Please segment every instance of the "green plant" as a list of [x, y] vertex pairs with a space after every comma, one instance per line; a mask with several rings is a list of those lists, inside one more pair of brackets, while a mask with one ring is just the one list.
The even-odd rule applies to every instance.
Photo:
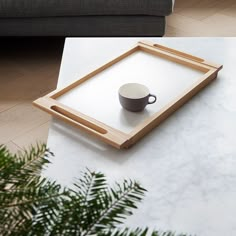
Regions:
[[[49, 163], [48, 156], [52, 155], [45, 145], [38, 145], [37, 147], [33, 147], [28, 151], [12, 155], [4, 146], [0, 146], [0, 234], [3, 235], [54, 235], [77, 235], [81, 236], [90, 235], [108, 235], [123, 236], [130, 235], [134, 236], [139, 235], [145, 236], [149, 230], [147, 229], [137, 229], [131, 230], [127, 228], [123, 229], [120, 228], [127, 216], [132, 215], [132, 210], [137, 208], [137, 203], [141, 201], [146, 190], [140, 186], [136, 181], [126, 180], [121, 184], [116, 184], [114, 188], [109, 187], [103, 174], [87, 170], [79, 180], [74, 185], [73, 189], [65, 188], [58, 184], [41, 177], [40, 173], [45, 164]], [[149, 235], [162, 236], [173, 236], [177, 234], [170, 232], [163, 232], [155, 231], [149, 233]]]

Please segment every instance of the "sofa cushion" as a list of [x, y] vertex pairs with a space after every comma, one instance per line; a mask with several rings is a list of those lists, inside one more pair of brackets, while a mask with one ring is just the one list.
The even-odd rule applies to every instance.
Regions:
[[82, 37], [86, 36], [99, 37], [114, 36], [118, 37], [123, 36], [153, 36], [151, 37], [164, 35], [165, 25], [165, 17], [151, 16], [82, 16], [78, 17], [57, 17], [29, 18], [29, 17], [20, 19], [16, 18], [2, 18], [0, 21], [0, 36], [61, 36]]
[[161, 16], [165, 16], [171, 13], [172, 9], [172, 0], [0, 0], [0, 17], [38, 17], [61, 16], [68, 16], [91, 15], [146, 15]]

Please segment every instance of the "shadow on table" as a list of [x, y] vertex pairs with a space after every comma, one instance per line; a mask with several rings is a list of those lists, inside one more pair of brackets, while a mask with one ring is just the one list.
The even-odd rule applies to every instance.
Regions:
[[[155, 138], [156, 141], [155, 144], [157, 146], [152, 148], [158, 148], [161, 144], [157, 140], [168, 137], [173, 141], [173, 139], [178, 139], [178, 135], [177, 131], [182, 128], [177, 126], [179, 126], [179, 119], [184, 119], [183, 116], [186, 116], [186, 109], [191, 113], [191, 109], [194, 105], [194, 109], [196, 109], [196, 106], [201, 106], [201, 102], [207, 102], [207, 97], [212, 95], [211, 90], [213, 90], [221, 84], [221, 78], [219, 75], [219, 78], [213, 82], [196, 95], [182, 107], [163, 122], [155, 129], [153, 130], [134, 145], [128, 149], [124, 149], [120, 150], [113, 147], [84, 132], [82, 132], [78, 129], [66, 123], [59, 120], [55, 119], [51, 126], [54, 131], [59, 133], [71, 140], [71, 143], [78, 143], [79, 146], [88, 150], [92, 153], [98, 154], [97, 157], [101, 156], [103, 158], [111, 160], [117, 163], [124, 163], [137, 154], [143, 153], [149, 155], [149, 150], [144, 149], [145, 145], [146, 146], [150, 147], [149, 143]], [[168, 149], [171, 147], [164, 147]], [[210, 92], [208, 96], [207, 92]], [[187, 116], [186, 118], [187, 122], [188, 120]], [[165, 135], [162, 134], [165, 133]]]

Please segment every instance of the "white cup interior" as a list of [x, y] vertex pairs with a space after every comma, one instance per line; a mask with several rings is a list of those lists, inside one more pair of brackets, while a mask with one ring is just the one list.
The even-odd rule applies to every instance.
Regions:
[[144, 85], [136, 83], [128, 83], [123, 85], [122, 85], [119, 90], [119, 94], [123, 97], [129, 98], [132, 99], [139, 99], [145, 97], [149, 95], [149, 89]]

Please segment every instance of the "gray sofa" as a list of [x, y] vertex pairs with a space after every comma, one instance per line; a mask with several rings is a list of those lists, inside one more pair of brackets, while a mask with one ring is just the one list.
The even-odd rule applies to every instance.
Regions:
[[171, 13], [173, 5], [172, 0], [0, 0], [0, 36], [163, 36], [165, 31], [165, 17]]

